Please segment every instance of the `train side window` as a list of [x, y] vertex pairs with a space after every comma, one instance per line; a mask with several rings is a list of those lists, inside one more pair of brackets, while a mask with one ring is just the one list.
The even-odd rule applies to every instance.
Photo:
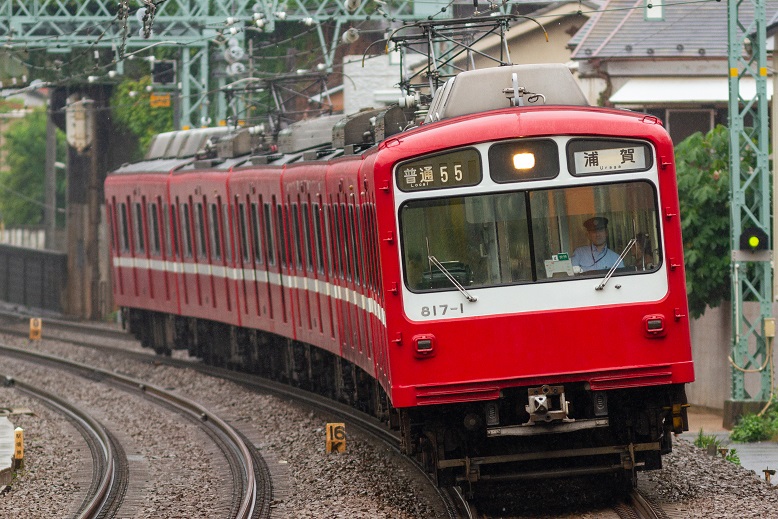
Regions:
[[145, 252], [145, 238], [143, 230], [143, 210], [141, 204], [136, 202], [135, 205], [135, 223], [134, 227], [135, 233], [134, 237], [135, 241], [136, 249], [136, 253], [141, 254]]
[[173, 257], [179, 257], [179, 246], [178, 237], [179, 235], [178, 230], [177, 205], [171, 205], [170, 210], [170, 219], [171, 239], [172, 245]]
[[323, 274], [324, 272], [323, 243], [321, 229], [321, 209], [319, 204], [313, 204], [313, 227], [316, 252], [316, 264], [318, 272]]
[[190, 211], [188, 202], [181, 205], [181, 218], [183, 230], [184, 248], [185, 256], [189, 258], [193, 257], [192, 235]]
[[106, 212], [108, 220], [107, 222], [107, 226], [109, 230], [109, 241], [111, 248], [112, 252], [116, 253], [118, 250], [118, 244], [116, 241], [116, 233], [114, 228], [115, 216], [115, 198], [111, 201], [106, 203]]
[[303, 222], [303, 234], [302, 239], [303, 239], [307, 270], [313, 272], [313, 262], [311, 246], [310, 247], [311, 239], [309, 204], [307, 203], [303, 203], [302, 208], [303, 212], [302, 216]]
[[369, 222], [367, 214], [367, 206], [363, 203], [361, 210], [358, 214], [359, 231], [363, 250], [364, 252], [364, 261], [365, 263], [363, 268], [364, 276], [364, 285], [372, 289], [374, 285], [373, 284], [372, 252], [369, 239], [370, 239]]
[[327, 264], [326, 268], [329, 276], [333, 277], [334, 262], [332, 250], [331, 219], [330, 214], [331, 206], [327, 204], [322, 205], [323, 227], [322, 231], [323, 235], [324, 248], [327, 256]]
[[284, 219], [283, 206], [280, 204], [276, 204], [276, 222], [278, 243], [279, 257], [279, 261], [281, 265], [286, 265], [286, 249], [284, 231]]
[[158, 206], [156, 203], [152, 203], [147, 206], [148, 211], [149, 233], [149, 243], [150, 253], [154, 255], [160, 255], [159, 219], [158, 216]]
[[268, 203], [263, 203], [263, 220], [267, 254], [268, 264], [272, 265], [276, 265], [275, 248], [275, 244], [272, 229], [272, 221], [271, 208]]
[[342, 249], [342, 238], [340, 232], [341, 228], [340, 207], [336, 202], [333, 206], [332, 237], [334, 237], [333, 244], [335, 248], [333, 253], [337, 266], [336, 273], [340, 278], [344, 278], [344, 259]]
[[361, 243], [361, 238], [358, 232], [357, 222], [358, 218], [358, 211], [355, 215], [354, 205], [348, 205], [349, 226], [351, 234], [351, 250], [354, 279], [357, 284], [361, 284], [363, 282], [362, 267], [362, 261], [356, 261], [360, 258], [363, 258]]
[[203, 216], [203, 204], [199, 202], [195, 204], [195, 236], [197, 255], [198, 253], [198, 259], [205, 259], [207, 256], [206, 235], [205, 224]]
[[208, 206], [210, 207], [208, 225], [210, 228], [211, 250], [212, 256], [214, 260], [220, 260], [222, 256], [221, 251], [221, 238], [219, 230], [219, 217], [218, 208], [215, 203], [212, 203]]
[[343, 229], [344, 243], [345, 266], [346, 278], [350, 281], [353, 277], [354, 268], [352, 252], [353, 240], [353, 233], [352, 235], [353, 228], [348, 224], [349, 214], [346, 204], [341, 204], [341, 228]]
[[248, 234], [246, 221], [245, 204], [243, 203], [238, 203], [238, 214], [239, 230], [240, 244], [242, 252], [243, 263], [247, 265], [250, 259], [249, 255], [248, 240]]
[[166, 258], [170, 258], [172, 253], [171, 239], [170, 226], [170, 218], [168, 205], [164, 203], [160, 203], [162, 210], [161, 214], [162, 216], [162, 232], [164, 245], [164, 249]]
[[296, 203], [292, 205], [292, 232], [293, 236], [292, 243], [294, 251], [294, 257], [295, 263], [298, 268], [302, 268], [302, 258], [300, 229], [299, 212], [299, 208]]
[[121, 248], [123, 252], [128, 253], [130, 252], [129, 229], [127, 214], [127, 204], [121, 203], [119, 206], [120, 232], [121, 244]]
[[232, 227], [230, 217], [229, 204], [221, 204], [221, 200], [219, 197], [219, 205], [221, 206], [223, 219], [222, 224], [224, 239], [224, 255], [227, 262], [231, 262], [232, 258]]
[[255, 264], [256, 263], [261, 264], [263, 263], [263, 258], [260, 234], [260, 225], [258, 207], [258, 203], [254, 202], [250, 205], [251, 217], [252, 241]]

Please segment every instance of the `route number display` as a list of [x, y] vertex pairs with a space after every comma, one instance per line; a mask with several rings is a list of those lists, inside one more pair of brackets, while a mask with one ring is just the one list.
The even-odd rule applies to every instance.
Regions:
[[414, 191], [473, 186], [481, 182], [482, 175], [479, 153], [474, 149], [469, 148], [458, 151], [424, 157], [400, 164], [396, 170], [396, 182], [401, 191]]

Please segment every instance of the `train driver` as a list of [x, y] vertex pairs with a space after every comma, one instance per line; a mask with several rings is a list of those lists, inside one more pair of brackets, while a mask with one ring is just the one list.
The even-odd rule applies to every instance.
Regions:
[[607, 245], [608, 235], [608, 219], [604, 217], [593, 217], [586, 220], [583, 224], [587, 231], [589, 241], [588, 245], [576, 248], [572, 255], [571, 260], [574, 267], [579, 267], [583, 271], [610, 269], [617, 261], [619, 268], [624, 267], [624, 263], [619, 261], [619, 254], [609, 249]]

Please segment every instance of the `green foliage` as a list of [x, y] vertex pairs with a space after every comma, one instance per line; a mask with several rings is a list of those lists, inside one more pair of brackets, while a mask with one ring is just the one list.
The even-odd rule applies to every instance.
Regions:
[[[730, 296], [730, 208], [729, 193], [730, 189], [729, 172], [729, 136], [727, 127], [719, 125], [706, 135], [695, 133], [676, 146], [677, 173], [682, 225], [689, 306], [691, 315], [696, 318], [702, 315], [707, 307], [716, 307], [724, 300], [728, 300]], [[753, 160], [752, 156], [746, 156], [745, 160]]]
[[742, 416], [730, 434], [730, 438], [732, 441], [744, 443], [770, 440], [778, 434], [778, 411], [772, 410], [762, 416], [753, 414], [749, 414]]
[[[4, 135], [5, 139], [4, 150], [8, 169], [0, 171], [0, 214], [5, 225], [35, 225], [43, 223], [45, 197], [44, 192], [46, 146], [46, 112], [42, 109], [12, 123]], [[66, 181], [64, 172], [57, 170], [57, 207], [61, 208], [65, 207]], [[57, 158], [62, 161], [67, 154], [65, 134], [57, 129]], [[60, 225], [64, 225], [64, 215], [57, 214]]]
[[[692, 444], [702, 449], [707, 450], [712, 446], [713, 450], [718, 453], [723, 448], [723, 442], [714, 435], [705, 435], [701, 428], [698, 435]], [[728, 461], [737, 465], [741, 464], [740, 459], [735, 449], [730, 449], [726, 451], [724, 458]]]
[[140, 158], [148, 147], [153, 136], [173, 129], [173, 114], [172, 107], [166, 108], [150, 108], [150, 97], [151, 93], [147, 91], [147, 87], [151, 85], [151, 76], [144, 76], [138, 80], [128, 79], [119, 84], [112, 95], [111, 102], [112, 113], [115, 119], [115, 123], [123, 127], [137, 137], [139, 142], [139, 149], [136, 154], [136, 158]]

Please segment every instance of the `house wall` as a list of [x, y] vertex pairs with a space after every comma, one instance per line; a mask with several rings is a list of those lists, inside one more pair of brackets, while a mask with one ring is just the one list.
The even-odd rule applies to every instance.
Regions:
[[[728, 359], [731, 354], [732, 333], [731, 328], [731, 306], [728, 301], [717, 308], [708, 308], [705, 314], [698, 319], [691, 321], [691, 337], [696, 380], [687, 386], [687, 398], [692, 405], [723, 411], [725, 400], [731, 399], [732, 370]], [[745, 379], [746, 391], [750, 394], [757, 394], [761, 387], [761, 374], [746, 374]], [[757, 303], [745, 302], [744, 307], [746, 317], [752, 322], [759, 319], [759, 307]], [[773, 306], [773, 316], [778, 309], [778, 305]]]

